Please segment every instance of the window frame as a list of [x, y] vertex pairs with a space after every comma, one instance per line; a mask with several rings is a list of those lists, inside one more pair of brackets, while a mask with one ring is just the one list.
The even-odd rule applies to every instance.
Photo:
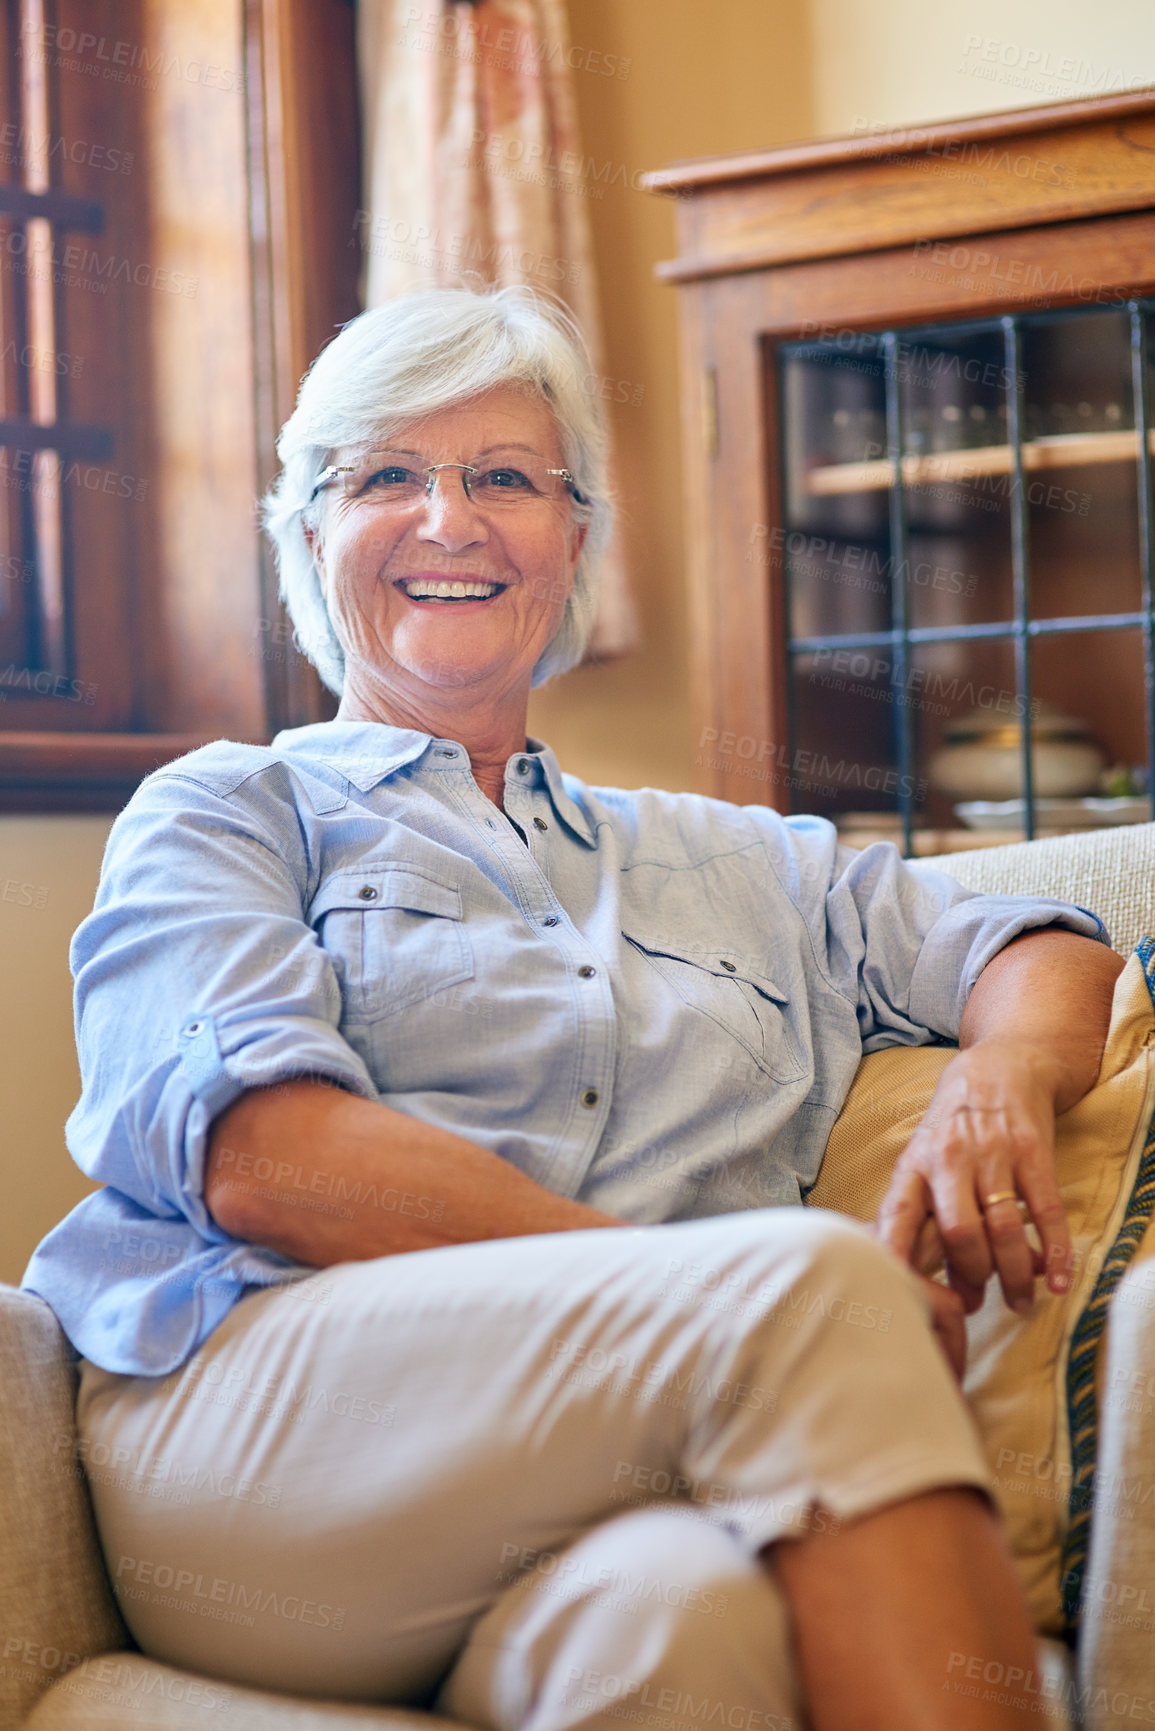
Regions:
[[[56, 432], [0, 425], [0, 431], [80, 452], [98, 484], [64, 488], [67, 650], [55, 684], [12, 678], [0, 709], [0, 812], [116, 811], [148, 771], [215, 737], [267, 741], [278, 729], [331, 717], [336, 703], [295, 648], [254, 506], [275, 471], [275, 438], [316, 349], [359, 309], [356, 230], [360, 183], [354, 5], [351, 0], [229, 0], [207, 22], [137, 0], [3, 0], [4, 50], [30, 7], [44, 7], [45, 59], [59, 64], [48, 133], [55, 140], [91, 139], [133, 157], [132, 173], [104, 175], [98, 201], [86, 195], [94, 173], [55, 151], [52, 191], [38, 198], [12, 182], [27, 175], [18, 161], [0, 195], [4, 235], [52, 207], [58, 220], [87, 224], [101, 257], [134, 264], [138, 281], [119, 294], [74, 291], [66, 277], [53, 291], [60, 342], [85, 359], [79, 379], [62, 379]], [[65, 69], [61, 50], [82, 18], [102, 60], [140, 69], [140, 101], [126, 100], [115, 81]], [[6, 269], [3, 286], [10, 332], [21, 286]], [[8, 555], [28, 569], [22, 540]], [[181, 340], [186, 325], [201, 341]]]

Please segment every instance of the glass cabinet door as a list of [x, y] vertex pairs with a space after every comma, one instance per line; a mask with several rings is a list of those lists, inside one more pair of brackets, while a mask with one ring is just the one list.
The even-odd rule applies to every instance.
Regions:
[[954, 326], [836, 335], [779, 349], [783, 516], [780, 554], [784, 573], [792, 807], [832, 816], [850, 842], [890, 834], [909, 852], [927, 852], [1151, 818], [1152, 664], [1149, 304], [1133, 303], [1084, 311], [1050, 311]]

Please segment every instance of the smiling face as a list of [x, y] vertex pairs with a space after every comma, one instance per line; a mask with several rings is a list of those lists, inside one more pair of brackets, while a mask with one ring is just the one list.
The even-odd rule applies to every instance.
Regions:
[[[568, 493], [487, 507], [466, 494], [459, 466], [439, 471], [432, 489], [399, 508], [378, 481], [345, 493], [336, 487], [322, 492], [319, 522], [308, 535], [333, 624], [347, 661], [342, 714], [415, 722], [430, 705], [434, 715], [451, 693], [471, 694], [476, 701], [526, 704], [533, 668], [561, 623], [585, 533]], [[554, 416], [545, 402], [511, 385], [501, 386], [408, 424], [383, 442], [391, 464], [421, 471], [439, 463], [505, 470], [562, 468], [565, 461]], [[336, 452], [334, 464], [359, 462], [361, 453]]]

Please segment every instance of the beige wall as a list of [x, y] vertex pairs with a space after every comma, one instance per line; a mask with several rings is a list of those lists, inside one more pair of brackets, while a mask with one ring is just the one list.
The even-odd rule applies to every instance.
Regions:
[[37, 1240], [91, 1187], [74, 1167], [65, 1149], [63, 1127], [80, 1091], [72, 1029], [68, 948], [72, 932], [91, 907], [110, 819], [96, 816], [26, 817], [0, 817], [0, 945], [5, 989], [0, 994], [0, 1147], [3, 1151], [3, 1204], [0, 1208], [0, 1280], [16, 1283]]
[[870, 125], [895, 126], [1123, 91], [1155, 82], [1155, 9], [1150, 0], [810, 0], [814, 43], [814, 132], [844, 134]]
[[[556, 748], [564, 767], [592, 782], [689, 788], [693, 782], [683, 575], [675, 292], [653, 280], [654, 264], [675, 254], [673, 202], [622, 185], [620, 179], [589, 204], [607, 340], [606, 376], [643, 396], [640, 405], [611, 402], [619, 496], [630, 568], [641, 610], [644, 639], [640, 652], [616, 664], [578, 670], [534, 697], [530, 725]], [[811, 132], [808, 20], [801, 0], [726, 0], [711, 8], [685, 0], [568, 0], [573, 44], [631, 61], [625, 80], [578, 71], [575, 81], [584, 151], [602, 167], [607, 159], [626, 168], [626, 180], [680, 158], [761, 147]]]

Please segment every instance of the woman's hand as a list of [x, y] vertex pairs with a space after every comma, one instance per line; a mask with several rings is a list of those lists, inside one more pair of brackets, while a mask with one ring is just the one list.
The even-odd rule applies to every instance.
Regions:
[[[1035, 1042], [1001, 1038], [980, 1041], [959, 1053], [946, 1068], [923, 1121], [900, 1158], [880, 1211], [877, 1228], [881, 1241], [922, 1274], [945, 1264], [949, 1281], [968, 1313], [978, 1308], [988, 1278], [997, 1272], [1008, 1304], [1018, 1312], [1030, 1310], [1036, 1276], [1045, 1271], [1053, 1293], [1067, 1290], [1072, 1270], [1070, 1234], [1057, 1183], [1054, 1160], [1055, 1103], [1063, 1085], [1062, 1068], [1052, 1052]], [[1025, 1220], [1033, 1221], [1041, 1248], [1031, 1246]]]
[[[1125, 961], [1099, 942], [1046, 928], [1021, 934], [990, 960], [971, 989], [960, 1023], [960, 1051], [944, 1071], [923, 1122], [899, 1160], [876, 1225], [880, 1239], [923, 1274], [942, 1265], [969, 1313], [978, 1307], [990, 1273], [997, 1271], [1007, 1302], [1018, 1311], [1030, 1309], [1036, 1276], [1045, 1272], [1052, 1292], [1067, 1291], [1072, 1273], [1071, 1242], [1054, 1166], [1054, 1121], [1095, 1085], [1110, 1021], [1114, 987]], [[1024, 1213], [1039, 1234], [1035, 1247], [1028, 1241]]]

